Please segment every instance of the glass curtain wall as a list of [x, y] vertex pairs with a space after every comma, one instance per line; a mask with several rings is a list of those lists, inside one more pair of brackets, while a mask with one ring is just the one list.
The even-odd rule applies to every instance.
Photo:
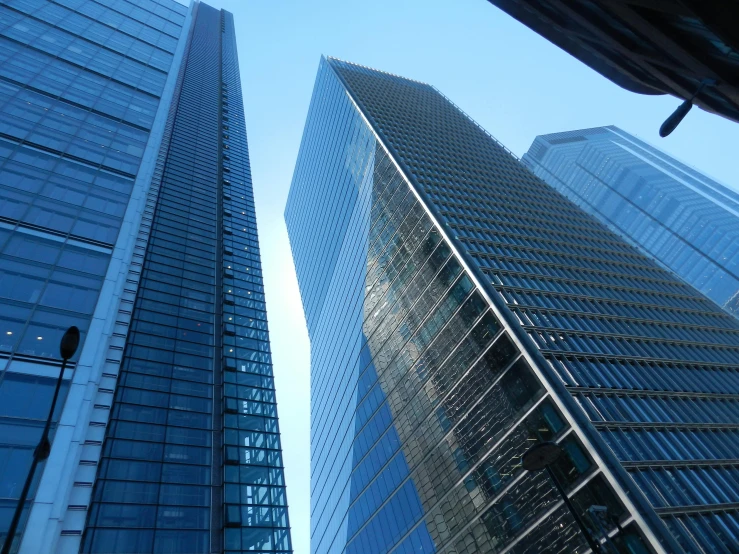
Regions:
[[221, 120], [223, 232], [223, 305], [222, 310], [223, 328], [223, 386], [222, 397], [224, 458], [224, 551], [228, 553], [253, 552], [292, 553], [283, 465], [259, 246], [250, 168], [233, 15], [222, 10], [222, 61]]
[[83, 545], [83, 552], [229, 552], [291, 552], [287, 506], [251, 180], [232, 14], [198, 4], [171, 119], [171, 139], [163, 146], [166, 161], [141, 279]]
[[[593, 451], [570, 457], [586, 485], [574, 484], [575, 495], [608, 494], [610, 479], [629, 494], [640, 519], [667, 551], [724, 552], [733, 550], [739, 532], [739, 475], [733, 461], [739, 456], [736, 433], [739, 324], [704, 296], [634, 248], [532, 174], [488, 134], [435, 89], [427, 85], [336, 61], [337, 72], [420, 196], [424, 196], [458, 249], [519, 341], [546, 387], [577, 424], [578, 436], [588, 436]], [[512, 525], [524, 519], [515, 543], [496, 542], [495, 548], [510, 551], [556, 547], [555, 539], [543, 537], [551, 526], [531, 524], [516, 511], [509, 512], [502, 498], [491, 506]], [[632, 517], [608, 499], [588, 498], [584, 504], [607, 506], [609, 534], [615, 520]], [[454, 539], [457, 544], [478, 541], [473, 527]], [[601, 460], [591, 474], [589, 454]], [[495, 427], [492, 420], [479, 428], [489, 434]], [[619, 548], [634, 549], [631, 537]], [[525, 510], [536, 510], [534, 500], [524, 504]], [[596, 522], [595, 535], [604, 532]], [[525, 387], [532, 392], [537, 380]], [[588, 512], [583, 521], [594, 521]]]
[[522, 161], [537, 175], [576, 204], [704, 294], [728, 312], [739, 318], [739, 193], [717, 182], [672, 158], [618, 128], [611, 126], [558, 133], [537, 137]]
[[[187, 8], [171, 1], [141, 1], [135, 6], [123, 1], [81, 2], [34, 0], [6, 0], [0, 6], [0, 242], [0, 544], [12, 517], [49, 409], [58, 371], [60, 338], [68, 326], [79, 326], [84, 342], [110, 260], [182, 28]], [[54, 418], [55, 423], [64, 405], [69, 383], [64, 382]], [[27, 507], [31, 507], [38, 479], [30, 491]], [[82, 347], [64, 377], [69, 378]]]
[[[523, 472], [520, 457], [535, 441], [557, 440], [566, 452], [554, 469], [593, 534], [613, 533], [619, 521], [623, 528], [611, 542], [639, 553], [648, 551], [638, 529], [559, 409], [519, 351], [424, 208], [412, 187], [347, 92], [356, 90], [346, 73], [359, 70], [332, 59], [322, 59], [285, 213], [311, 341], [311, 465], [311, 552], [458, 552], [587, 551], [587, 543], [546, 475]], [[614, 520], [601, 529], [586, 513], [591, 504], [607, 505]], [[403, 79], [403, 87], [426, 86]], [[368, 96], [376, 91], [362, 83]], [[396, 79], [379, 73], [378, 79]]]
[[198, 7], [183, 67], [184, 74], [176, 100], [177, 104], [168, 153], [132, 319], [96, 481], [82, 552], [105, 552], [206, 551], [210, 546], [214, 437], [221, 421], [214, 417], [214, 388], [219, 324], [216, 320], [218, 234], [217, 230], [219, 153], [219, 56], [220, 14], [204, 5]]

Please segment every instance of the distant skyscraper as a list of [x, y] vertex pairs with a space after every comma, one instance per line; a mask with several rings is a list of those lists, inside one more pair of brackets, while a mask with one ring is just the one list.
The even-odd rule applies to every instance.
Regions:
[[59, 339], [67, 326], [78, 325], [84, 340], [65, 378], [48, 461], [40, 466], [15, 545], [21, 553], [286, 552], [291, 551], [272, 370], [233, 21], [231, 14], [194, 1], [189, 9], [171, 0], [106, 0], [86, 1], [6, 0], [0, 9], [0, 543], [4, 539], [46, 417], [59, 368]]
[[660, 0], [627, 0], [616, 2], [608, 0], [488, 0], [493, 4], [621, 87], [642, 94], [670, 94], [683, 99], [693, 97], [702, 82], [712, 83], [703, 89], [694, 102], [702, 108], [739, 122], [739, 33], [734, 23], [739, 17], [739, 3], [721, 0], [681, 0], [677, 3]]
[[632, 247], [536, 177], [480, 127], [430, 85], [329, 58], [321, 61], [285, 214], [311, 342], [311, 528], [313, 553], [585, 553], [588, 543], [546, 474], [522, 470], [522, 454], [541, 441], [557, 441], [565, 452], [553, 467], [593, 541], [607, 539], [610, 552], [728, 552], [735, 548], [739, 529], [739, 322]]
[[617, 128], [611, 126], [538, 136], [522, 160], [533, 172], [614, 231], [633, 243], [735, 316], [739, 318], [739, 194]]

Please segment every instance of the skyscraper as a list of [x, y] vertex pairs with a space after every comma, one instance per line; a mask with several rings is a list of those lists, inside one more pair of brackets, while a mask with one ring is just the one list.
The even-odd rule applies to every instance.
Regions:
[[[311, 345], [311, 548], [313, 553], [473, 553], [588, 552], [588, 538], [613, 552], [729, 552], [739, 532], [739, 436], [737, 426], [739, 323], [711, 302], [615, 235], [535, 176], [509, 152], [432, 86], [330, 58], [321, 60], [285, 213]], [[523, 471], [521, 458], [534, 444], [556, 441], [564, 453], [549, 469], [568, 495], [582, 525], [578, 525], [546, 472]]]
[[195, 1], [188, 8], [170, 0], [115, 0], [83, 1], [7, 0], [0, 8], [0, 272], [0, 425], [0, 537], [3, 541], [46, 416], [59, 367], [58, 341], [66, 326], [78, 325], [84, 340], [66, 375], [56, 417], [50, 458], [39, 468], [16, 543], [21, 553], [284, 552], [291, 551], [269, 342], [233, 20], [232, 15]]
[[739, 17], [739, 4], [719, 0], [684, 0], [666, 3], [660, 0], [626, 0], [617, 3], [606, 0], [488, 0], [493, 4], [621, 87], [642, 94], [670, 94], [682, 99], [689, 99], [700, 90], [694, 102], [709, 111], [739, 122], [739, 82], [736, 71], [739, 60], [739, 34], [733, 22]]
[[522, 160], [534, 173], [615, 232], [621, 235], [731, 313], [739, 318], [739, 193], [722, 185], [616, 127], [611, 126], [538, 136]]

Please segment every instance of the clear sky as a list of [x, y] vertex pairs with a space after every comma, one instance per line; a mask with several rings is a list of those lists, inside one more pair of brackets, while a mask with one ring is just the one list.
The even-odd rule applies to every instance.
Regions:
[[310, 415], [309, 348], [283, 213], [321, 53], [426, 82], [435, 86], [520, 157], [538, 134], [614, 124], [735, 189], [739, 189], [736, 167], [739, 157], [739, 125], [696, 108], [667, 140], [658, 138], [658, 127], [680, 102], [670, 96], [654, 97], [635, 95], [618, 87], [483, 0], [205, 0], [211, 5], [234, 13], [267, 300], [293, 539], [296, 554], [306, 554], [310, 551], [309, 419]]

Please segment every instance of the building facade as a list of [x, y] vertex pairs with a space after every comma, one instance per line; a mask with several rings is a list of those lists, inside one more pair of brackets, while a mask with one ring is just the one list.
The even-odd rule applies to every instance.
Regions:
[[4, 539], [45, 420], [59, 369], [59, 340], [66, 327], [78, 325], [84, 338], [64, 378], [54, 420], [51, 457], [39, 467], [12, 551], [24, 553], [291, 552], [272, 368], [233, 19], [231, 14], [194, 1], [188, 8], [172, 0], [7, 0], [0, 8], [0, 534]]
[[694, 101], [706, 110], [739, 122], [739, 32], [731, 22], [739, 18], [739, 7], [736, 3], [717, 0], [682, 0], [678, 2], [664, 2], [660, 0], [625, 0], [621, 2], [601, 0], [489, 0], [491, 3], [623, 88], [642, 94], [670, 94], [682, 99], [690, 99], [705, 81], [706, 85]]
[[534, 173], [611, 229], [625, 238], [732, 314], [739, 318], [739, 193], [722, 185], [618, 128], [611, 126], [538, 136], [522, 160]]
[[[739, 403], [739, 323], [702, 295], [647, 258], [543, 182], [438, 91], [429, 85], [330, 58], [321, 60], [285, 213], [311, 345], [311, 544], [312, 553], [457, 553], [589, 552], [588, 537], [610, 552], [731, 552], [739, 532]], [[558, 442], [564, 453], [551, 468], [583, 523], [579, 527], [546, 473], [522, 470], [522, 455], [537, 443]]]

